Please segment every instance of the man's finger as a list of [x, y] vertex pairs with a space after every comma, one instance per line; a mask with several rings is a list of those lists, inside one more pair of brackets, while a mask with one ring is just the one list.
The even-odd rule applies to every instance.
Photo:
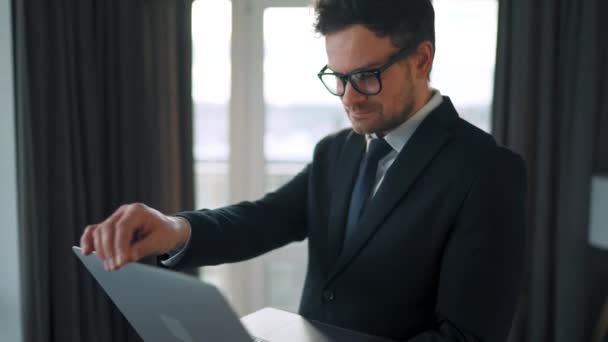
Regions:
[[105, 258], [104, 252], [102, 248], [102, 245], [101, 232], [104, 228], [103, 224], [99, 224], [96, 228], [92, 233], [93, 245], [98, 257], [103, 261]]
[[114, 249], [114, 237], [116, 233], [116, 226], [112, 225], [107, 229], [103, 232], [102, 237], [106, 259], [106, 263], [107, 263], [106, 267], [110, 270], [114, 269], [115, 259], [116, 257]]
[[110, 270], [114, 268], [114, 261], [115, 257], [114, 248], [114, 237], [116, 230], [116, 224], [121, 218], [128, 207], [126, 204], [120, 207], [102, 223], [103, 229], [101, 229], [100, 240], [100, 245], [103, 252], [104, 265], [106, 269]]
[[135, 233], [142, 227], [145, 221], [145, 217], [146, 213], [136, 206], [133, 206], [126, 210], [116, 224], [116, 230], [114, 236], [114, 263], [115, 269], [122, 267], [125, 263], [130, 262], [131, 246]]
[[98, 225], [94, 224], [92, 225], [88, 225], [85, 229], [81, 237], [80, 242], [80, 246], [84, 255], [90, 255], [93, 250], [93, 233], [97, 226]]

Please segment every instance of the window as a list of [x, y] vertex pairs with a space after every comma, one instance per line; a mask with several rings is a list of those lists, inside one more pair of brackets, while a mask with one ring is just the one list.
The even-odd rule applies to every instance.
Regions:
[[303, 7], [274, 7], [265, 9], [263, 17], [264, 33], [264, 91], [266, 122], [264, 137], [264, 152], [266, 163], [266, 190], [275, 189], [304, 167], [312, 158], [312, 152], [317, 142], [327, 134], [349, 126], [348, 120], [338, 100], [322, 87], [316, 75], [322, 66], [326, 64], [324, 40], [314, 35], [312, 28], [314, 18], [311, 9]]
[[[230, 53], [232, 6], [230, 0], [206, 0], [193, 2], [192, 9], [193, 61], [192, 68], [193, 78], [192, 83], [194, 139], [195, 181], [196, 188], [195, 195], [197, 208], [214, 208], [229, 204], [229, 183], [228, 164], [230, 151], [229, 136], [229, 112], [231, 65]], [[207, 267], [201, 273], [205, 280], [225, 288], [225, 269], [221, 267]]]
[[465, 119], [487, 132], [491, 131], [491, 107], [493, 91], [498, 12], [498, 2], [494, 0], [433, 0], [436, 16], [436, 54], [431, 75], [431, 85], [450, 97], [460, 115]]

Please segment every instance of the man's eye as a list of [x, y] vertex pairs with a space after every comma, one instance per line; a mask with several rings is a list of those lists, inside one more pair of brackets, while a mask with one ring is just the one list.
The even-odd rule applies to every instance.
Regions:
[[362, 73], [357, 73], [352, 75], [352, 78], [357, 81], [364, 81], [368, 80], [373, 79], [375, 78], [375, 74], [371, 72], [360, 72]]

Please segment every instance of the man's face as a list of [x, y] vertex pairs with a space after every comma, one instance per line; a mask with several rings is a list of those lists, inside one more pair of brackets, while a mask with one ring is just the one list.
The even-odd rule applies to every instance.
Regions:
[[[340, 98], [351, 123], [353, 130], [360, 134], [380, 133], [384, 134], [398, 126], [411, 116], [415, 108], [415, 100], [417, 89], [412, 72], [411, 61], [407, 58], [392, 65], [382, 73], [382, 91], [376, 95], [364, 95], [353, 88], [350, 83], [346, 86], [344, 95]], [[380, 67], [399, 50], [391, 41], [389, 37], [380, 38], [362, 25], [354, 25], [326, 36], [326, 47], [328, 58], [328, 66], [333, 72], [345, 74], [355, 71], [371, 69]]]

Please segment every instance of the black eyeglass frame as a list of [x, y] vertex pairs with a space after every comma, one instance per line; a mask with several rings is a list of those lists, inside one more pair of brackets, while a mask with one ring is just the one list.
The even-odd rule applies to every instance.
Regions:
[[[326, 64], [317, 75], [321, 82], [330, 93], [336, 96], [343, 96], [346, 90], [347, 82], [358, 92], [367, 96], [371, 96], [379, 94], [383, 88], [382, 79], [381, 77], [383, 72], [400, 60], [409, 56], [414, 49], [410, 47], [407, 47], [400, 50], [387, 60], [387, 62], [378, 68], [366, 69], [344, 74], [332, 72], [324, 72], [327, 70], [332, 70]], [[351, 81], [351, 78], [357, 75], [364, 74], [373, 74], [376, 78], [380, 88], [375, 92], [367, 92], [362, 90], [357, 87], [356, 83]], [[343, 87], [342, 93], [338, 93], [331, 90], [331, 88], [327, 86], [323, 80], [323, 76], [327, 75], [331, 75], [341, 80]]]

